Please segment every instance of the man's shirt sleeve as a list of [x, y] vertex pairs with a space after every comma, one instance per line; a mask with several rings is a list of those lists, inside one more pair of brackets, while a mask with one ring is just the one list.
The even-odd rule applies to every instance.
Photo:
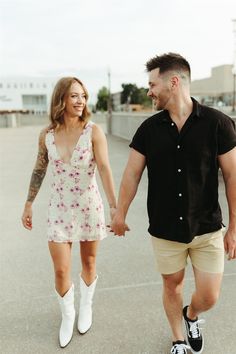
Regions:
[[145, 131], [145, 127], [143, 122], [137, 130], [129, 146], [137, 151], [143, 155], [146, 156], [146, 146]]
[[236, 146], [236, 134], [235, 125], [234, 121], [230, 118], [225, 116], [224, 119], [220, 119], [219, 121], [218, 132], [218, 154], [220, 155], [226, 153], [232, 149]]

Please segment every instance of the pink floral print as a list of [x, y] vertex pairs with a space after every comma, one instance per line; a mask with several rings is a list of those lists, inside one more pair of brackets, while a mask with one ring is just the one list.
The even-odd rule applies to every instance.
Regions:
[[93, 123], [89, 122], [84, 129], [73, 152], [70, 163], [64, 163], [60, 158], [57, 151], [54, 139], [54, 131], [50, 130], [46, 135], [46, 143], [52, 174], [51, 193], [49, 202], [47, 228], [49, 241], [60, 242], [88, 241], [101, 240], [107, 236], [105, 223], [103, 203], [98, 188], [95, 174], [96, 172], [96, 163], [94, 157], [91, 136]]

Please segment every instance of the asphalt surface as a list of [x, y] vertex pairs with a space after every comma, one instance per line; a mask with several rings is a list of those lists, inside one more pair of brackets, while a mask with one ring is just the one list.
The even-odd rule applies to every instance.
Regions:
[[[49, 192], [49, 176], [46, 177], [34, 204], [33, 229], [30, 233], [22, 227], [20, 218], [27, 193], [30, 177], [36, 156], [38, 135], [41, 127], [0, 128], [0, 212], [1, 234], [0, 261], [0, 354], [52, 354], [56, 353], [103, 354], [169, 354], [171, 346], [171, 335], [162, 304], [162, 284], [160, 275], [156, 272], [150, 238], [147, 232], [146, 200], [147, 178], [145, 172], [141, 181], [137, 195], [131, 206], [127, 220], [131, 230], [125, 238], [117, 238], [112, 235], [101, 242], [97, 262], [98, 274], [99, 278], [94, 300], [94, 317], [92, 329], [86, 335], [79, 335], [75, 327], [73, 339], [67, 348], [61, 349], [58, 344], [58, 332], [60, 321], [60, 311], [54, 291], [54, 279], [52, 263], [49, 254], [46, 238], [46, 217]], [[236, 354], [236, 348], [236, 261], [226, 262], [221, 295], [216, 307], [202, 316], [207, 320], [204, 326], [205, 342], [204, 354]], [[119, 138], [108, 136], [110, 158], [117, 191], [121, 177], [129, 152], [128, 142]], [[79, 304], [79, 274], [81, 267], [79, 255], [79, 244], [73, 246], [73, 279], [76, 291], [76, 309]], [[186, 304], [188, 304], [194, 285], [191, 267], [187, 266], [184, 295]], [[224, 193], [224, 186], [220, 182], [220, 198], [226, 225], [227, 223], [227, 208]], [[108, 209], [105, 201], [106, 212], [108, 216]]]

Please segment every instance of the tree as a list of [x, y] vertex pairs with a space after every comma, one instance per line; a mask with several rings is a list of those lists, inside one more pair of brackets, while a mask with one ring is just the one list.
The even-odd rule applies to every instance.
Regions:
[[99, 91], [97, 95], [97, 99], [96, 108], [98, 110], [102, 110], [107, 111], [108, 107], [109, 90], [108, 92], [108, 90], [104, 85]]
[[124, 83], [120, 86], [122, 86], [121, 99], [121, 104], [129, 103], [132, 104], [138, 104], [139, 102], [139, 90], [136, 84], [130, 84], [132, 83], [124, 84]]
[[147, 91], [149, 90], [143, 87], [142, 87], [140, 88], [139, 89], [139, 103], [143, 105], [145, 107], [151, 107], [152, 105], [152, 100], [147, 95]]
[[139, 88], [138, 88], [136, 84], [130, 84], [132, 83], [124, 84], [123, 82], [122, 86], [121, 99], [121, 103], [124, 104], [128, 103], [133, 104], [138, 104], [142, 105], [146, 107], [151, 107], [152, 104], [150, 99], [151, 98], [147, 97], [147, 89], [143, 87]]

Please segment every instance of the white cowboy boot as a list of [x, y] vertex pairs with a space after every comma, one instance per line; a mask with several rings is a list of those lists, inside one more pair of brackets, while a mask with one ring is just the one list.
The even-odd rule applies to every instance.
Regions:
[[75, 318], [74, 297], [74, 284], [72, 284], [71, 288], [68, 290], [66, 294], [62, 297], [56, 292], [58, 299], [62, 315], [62, 320], [59, 333], [59, 342], [61, 347], [63, 348], [68, 345], [71, 340], [73, 334], [73, 330]]
[[98, 277], [97, 275], [93, 283], [88, 286], [86, 284], [80, 275], [80, 305], [78, 323], [78, 331], [82, 334], [86, 333], [90, 328], [92, 324], [92, 302]]

